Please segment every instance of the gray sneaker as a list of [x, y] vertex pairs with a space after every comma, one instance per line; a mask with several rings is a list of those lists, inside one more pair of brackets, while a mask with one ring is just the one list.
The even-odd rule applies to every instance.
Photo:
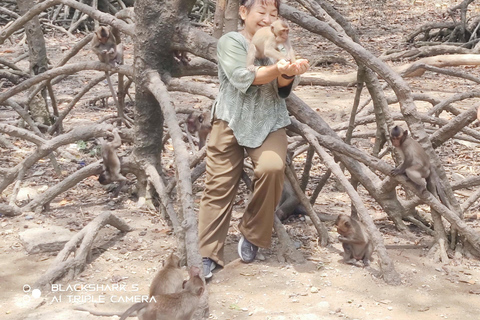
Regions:
[[216, 268], [216, 263], [211, 259], [207, 257], [203, 257], [202, 259], [203, 265], [203, 273], [206, 280], [211, 278], [213, 275], [212, 271]]
[[243, 261], [247, 263], [253, 262], [255, 258], [258, 251], [258, 247], [251, 243], [242, 235], [239, 241], [238, 246], [238, 253], [242, 261]]

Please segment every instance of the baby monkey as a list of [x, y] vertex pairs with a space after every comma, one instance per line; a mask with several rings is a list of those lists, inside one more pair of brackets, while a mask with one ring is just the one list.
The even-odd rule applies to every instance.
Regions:
[[395, 126], [391, 132], [390, 138], [393, 145], [400, 153], [403, 159], [403, 163], [398, 167], [392, 170], [391, 173], [394, 176], [401, 174], [406, 174], [408, 178], [415, 184], [420, 192], [424, 192], [427, 187], [427, 180], [430, 176], [431, 170], [430, 158], [420, 144], [408, 135], [408, 130], [403, 130], [400, 126]]
[[340, 213], [335, 223], [339, 235], [338, 239], [342, 244], [344, 251], [344, 263], [357, 265], [357, 261], [362, 260], [364, 265], [365, 266], [369, 266], [372, 259], [373, 246], [365, 227], [361, 222], [354, 218]]
[[110, 142], [106, 141], [102, 138], [99, 139], [101, 146], [101, 150], [103, 161], [103, 170], [98, 179], [99, 183], [103, 185], [109, 184], [115, 181], [121, 182], [117, 188], [114, 193], [114, 197], [117, 197], [122, 187], [125, 185], [127, 178], [120, 173], [121, 169], [121, 162], [115, 150], [116, 149], [121, 146], [121, 139], [119, 134], [118, 129], [115, 128], [112, 133], [113, 135], [113, 140]]
[[[256, 58], [263, 58], [267, 57], [272, 58], [278, 61], [283, 59], [288, 60], [292, 63], [295, 62], [295, 54], [289, 40], [289, 26], [284, 20], [276, 20], [269, 26], [261, 28], [256, 32], [251, 40], [248, 50], [247, 57], [247, 68], [250, 72], [255, 70], [254, 62]], [[282, 44], [287, 53], [287, 57], [279, 50], [279, 46]]]

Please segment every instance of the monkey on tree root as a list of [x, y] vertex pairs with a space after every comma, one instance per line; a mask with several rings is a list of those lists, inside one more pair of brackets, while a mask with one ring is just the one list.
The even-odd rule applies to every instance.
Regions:
[[205, 290], [205, 286], [203, 281], [200, 276], [200, 268], [193, 266], [189, 270], [189, 280], [183, 281], [183, 289], [179, 292], [168, 294], [157, 294], [151, 298], [155, 301], [138, 303], [127, 309], [120, 319], [121, 320], [125, 320], [129, 315], [135, 311], [137, 311], [137, 316], [139, 320], [191, 320], [195, 311], [198, 307], [201, 296]]
[[[278, 61], [283, 59], [295, 63], [295, 54], [289, 39], [289, 26], [284, 20], [276, 20], [269, 26], [259, 29], [252, 38], [248, 49], [247, 58], [247, 68], [250, 72], [255, 70], [254, 62], [256, 58], [266, 58], [264, 57], [272, 58]], [[283, 45], [286, 51], [286, 55], [278, 50], [280, 45]]]
[[396, 176], [402, 174], [406, 175], [408, 179], [414, 183], [418, 191], [422, 193], [427, 190], [436, 195], [438, 195], [443, 204], [450, 206], [444, 190], [440, 183], [435, 171], [431, 167], [430, 157], [428, 155], [418, 142], [411, 138], [408, 134], [408, 130], [403, 130], [400, 126], [395, 126], [391, 131], [390, 137], [392, 144], [400, 153], [403, 159], [403, 163], [399, 166], [391, 171], [392, 176]]
[[96, 54], [100, 62], [109, 64], [113, 66], [117, 66], [123, 64], [123, 47], [120, 42], [120, 39], [117, 38], [109, 27], [101, 26], [95, 30], [93, 40], [92, 38], [91, 45], [92, 51]]
[[[95, 30], [93, 38], [91, 42], [91, 49], [98, 56], [99, 61], [114, 66], [123, 65], [124, 60], [123, 51], [123, 47], [118, 29], [114, 28], [110, 28], [103, 26], [101, 26]], [[109, 72], [105, 72], [110, 91], [111, 91], [112, 97], [117, 108], [117, 112], [119, 120], [118, 123], [119, 126], [123, 120], [128, 125], [127, 120], [132, 121], [124, 115], [124, 96], [123, 98], [124, 83], [122, 74], [118, 74], [118, 81], [119, 95], [117, 100], [117, 94], [113, 86]]]
[[121, 146], [121, 139], [119, 134], [118, 129], [115, 128], [112, 133], [113, 135], [113, 140], [110, 142], [106, 141], [102, 138], [99, 139], [101, 147], [101, 151], [103, 162], [103, 172], [99, 175], [98, 180], [100, 184], [105, 185], [112, 183], [116, 181], [119, 182], [119, 186], [117, 188], [114, 192], [113, 197], [117, 197], [121, 189], [125, 185], [127, 178], [121, 174], [121, 162], [116, 152], [116, 149]]
[[344, 262], [348, 264], [357, 265], [357, 261], [363, 261], [364, 266], [369, 266], [371, 260], [372, 262], [373, 245], [364, 225], [358, 219], [342, 214], [340, 214], [335, 222], [339, 236], [338, 238], [341, 243], [344, 250]]

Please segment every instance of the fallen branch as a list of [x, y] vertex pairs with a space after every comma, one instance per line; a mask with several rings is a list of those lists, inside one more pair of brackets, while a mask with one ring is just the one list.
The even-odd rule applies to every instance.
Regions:
[[75, 128], [69, 132], [58, 136], [39, 146], [33, 153], [29, 155], [14, 167], [9, 169], [0, 183], [0, 192], [3, 192], [7, 186], [11, 184], [22, 170], [26, 170], [33, 166], [37, 161], [53, 152], [61, 146], [73, 143], [79, 140], [87, 140], [96, 137], [104, 136], [105, 132], [111, 129], [111, 125], [101, 124], [93, 125]]
[[[94, 241], [100, 229], [108, 224], [118, 229], [122, 232], [128, 232], [133, 230], [126, 222], [116, 216], [111, 212], [103, 212], [93, 220], [72, 238], [59, 253], [52, 265], [42, 277], [35, 283], [34, 287], [41, 289], [50, 289], [47, 287], [56, 281], [62, 278], [69, 272], [72, 280], [79, 275], [84, 269], [90, 256]], [[72, 253], [74, 257], [69, 259]]]
[[0, 203], [0, 214], [5, 216], [9, 216], [11, 217], [21, 215], [22, 213], [21, 209], [20, 209], [16, 207]]
[[0, 104], [3, 104], [5, 100], [15, 95], [28, 89], [34, 85], [47, 80], [63, 75], [69, 75], [80, 71], [93, 70], [115, 73], [119, 73], [132, 76], [134, 72], [133, 67], [122, 65], [117, 67], [113, 67], [107, 64], [99, 62], [85, 62], [79, 63], [71, 64], [49, 70], [24, 81], [18, 85], [0, 94]]
[[102, 168], [101, 159], [89, 165], [82, 168], [71, 175], [65, 178], [60, 182], [54, 186], [49, 188], [44, 192], [40, 194], [27, 204], [26, 206], [22, 207], [22, 211], [25, 212], [32, 211], [41, 212], [43, 208], [47, 207], [52, 200], [60, 194], [68, 190], [76, 185], [83, 180], [93, 175], [101, 174]]

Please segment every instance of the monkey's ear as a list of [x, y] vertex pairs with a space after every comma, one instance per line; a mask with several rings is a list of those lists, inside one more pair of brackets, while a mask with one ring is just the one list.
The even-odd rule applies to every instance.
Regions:
[[182, 289], [185, 289], [185, 285], [187, 282], [187, 280], [184, 280], [182, 284]]
[[196, 276], [199, 276], [200, 274], [200, 270], [199, 268], [195, 266], [191, 266], [188, 273], [190, 274], [188, 275], [192, 278]]
[[408, 130], [406, 130], [402, 133], [404, 134], [401, 136], [401, 144], [403, 144], [403, 142], [407, 139], [408, 135]]
[[271, 32], [275, 34], [274, 30], [274, 26], [273, 25], [269, 26], [271, 27]]
[[335, 225], [339, 225], [338, 224], [341, 219], [341, 215], [338, 215], [338, 216], [335, 221]]
[[202, 295], [204, 291], [204, 287], [199, 287], [196, 292], [197, 296], [201, 296]]

